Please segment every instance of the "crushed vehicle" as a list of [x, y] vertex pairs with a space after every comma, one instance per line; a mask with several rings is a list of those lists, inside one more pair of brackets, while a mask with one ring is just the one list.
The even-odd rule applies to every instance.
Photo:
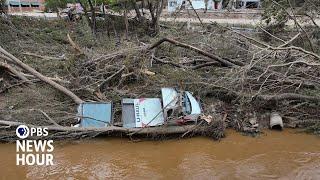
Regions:
[[[186, 91], [179, 91], [174, 88], [162, 88], [161, 90], [162, 98], [144, 98], [132, 99], [128, 98], [122, 99], [122, 116], [121, 121], [123, 127], [128, 128], [137, 128], [161, 126], [161, 125], [168, 124], [183, 125], [190, 122], [196, 122], [202, 112], [200, 104], [190, 92]], [[78, 110], [78, 114], [80, 122], [79, 127], [104, 127], [112, 125], [112, 103], [96, 103], [86, 102], [79, 105]]]

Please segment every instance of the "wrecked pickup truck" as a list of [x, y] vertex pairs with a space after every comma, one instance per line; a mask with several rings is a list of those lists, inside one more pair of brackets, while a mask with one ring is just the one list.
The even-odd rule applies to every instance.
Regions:
[[[201, 109], [200, 105], [190, 92], [186, 91], [178, 91], [173, 88], [162, 88], [161, 90], [162, 98], [146, 98], [132, 99], [126, 98], [122, 100], [122, 126], [126, 128], [138, 128], [160, 126], [169, 123], [174, 123], [180, 125], [190, 122], [196, 122], [201, 113]], [[76, 126], [83, 127], [96, 127], [96, 128], [109, 126], [113, 124], [112, 103], [86, 102], [79, 105], [78, 110], [78, 114], [80, 123]]]

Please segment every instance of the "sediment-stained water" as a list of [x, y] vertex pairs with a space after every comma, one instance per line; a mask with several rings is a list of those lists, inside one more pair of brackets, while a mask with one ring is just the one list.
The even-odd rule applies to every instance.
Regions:
[[0, 144], [0, 179], [19, 179], [23, 178], [34, 179], [140, 179], [258, 179], [320, 179], [320, 137], [296, 132], [291, 130], [286, 130], [281, 132], [273, 131], [264, 131], [265, 133], [255, 138], [245, 136], [233, 131], [227, 131], [227, 137], [219, 141], [215, 141], [205, 138], [195, 138], [179, 140], [132, 142], [126, 139], [113, 139], [107, 138], [73, 142], [54, 142], [54, 166], [35, 166], [23, 167], [15, 165], [15, 158], [16, 153], [15, 144]]

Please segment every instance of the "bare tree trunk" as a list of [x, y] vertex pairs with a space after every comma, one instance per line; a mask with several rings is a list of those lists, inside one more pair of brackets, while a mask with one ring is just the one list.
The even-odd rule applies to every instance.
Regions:
[[163, 0], [157, 0], [153, 2], [149, 1], [148, 2], [148, 8], [150, 12], [151, 16], [151, 25], [154, 32], [152, 33], [157, 34], [159, 31], [159, 21], [160, 17], [165, 1]]
[[144, 14], [145, 1], [146, 0], [142, 0], [141, 6], [143, 7], [141, 7], [142, 11], [142, 16], [144, 16], [145, 12]]
[[153, 3], [148, 0], [148, 8], [151, 15], [152, 21], [153, 22], [155, 18], [154, 7], [153, 8]]
[[89, 16], [87, 12], [86, 6], [84, 6], [82, 2], [79, 0], [76, 1], [80, 4], [84, 11], [84, 13], [89, 24], [90, 28], [92, 28], [92, 23]]
[[208, 8], [208, 0], [205, 0], [205, 8], [204, 13], [206, 13]]
[[107, 15], [105, 11], [105, 6], [103, 2], [102, 5], [102, 11], [104, 19], [107, 24], [107, 28], [106, 29], [108, 37], [110, 37], [110, 30], [109, 25], [107, 19]]
[[134, 8], [137, 15], [138, 20], [141, 22], [143, 22], [143, 18], [138, 7], [136, 3], [136, 0], [131, 0], [131, 3]]
[[91, 14], [91, 20], [92, 24], [91, 22], [93, 34], [96, 35], [97, 29], [96, 22], [96, 18], [95, 9], [93, 5], [91, 0], [88, 0], [90, 8]]
[[163, 0], [159, 0], [157, 4], [156, 18], [155, 27], [155, 32], [158, 33], [159, 33], [160, 29], [159, 28], [159, 21], [163, 8], [165, 1]]
[[127, 4], [128, 3], [124, 2], [124, 13], [123, 11], [124, 15], [125, 27], [125, 34], [126, 40], [130, 39], [128, 37], [128, 27], [129, 29], [128, 16]]
[[90, 18], [87, 10], [85, 5], [80, 1], [82, 0], [77, 0], [77, 1], [82, 7], [84, 11], [85, 15], [90, 27], [93, 34], [96, 35], [96, 25], [95, 10], [91, 1], [92, 0], [88, 0], [90, 8], [91, 14], [91, 20]]

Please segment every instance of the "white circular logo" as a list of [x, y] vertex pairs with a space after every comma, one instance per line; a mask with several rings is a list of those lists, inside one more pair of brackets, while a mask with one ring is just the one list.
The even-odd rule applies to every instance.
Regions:
[[29, 135], [29, 129], [28, 127], [24, 125], [21, 125], [17, 127], [16, 130], [16, 134], [19, 138], [24, 139], [28, 137]]

